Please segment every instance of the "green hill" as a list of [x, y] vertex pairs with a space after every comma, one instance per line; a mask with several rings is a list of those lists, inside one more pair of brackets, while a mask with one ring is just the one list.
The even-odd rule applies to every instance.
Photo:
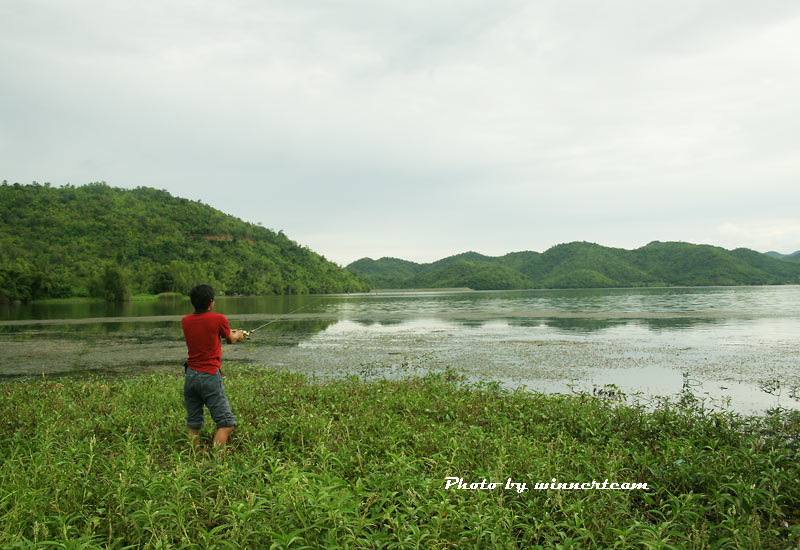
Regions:
[[786, 279], [779, 273], [780, 269], [774, 270], [775, 266], [781, 266], [780, 262], [767, 257], [762, 254], [754, 253], [765, 260], [763, 266], [766, 270], [751, 266], [746, 256], [737, 256], [723, 248], [706, 245], [697, 245], [686, 243], [669, 242], [665, 243], [653, 242], [642, 248], [638, 249], [632, 257], [635, 264], [666, 284], [686, 286], [727, 285], [753, 285], [797, 282], [797, 280]]
[[526, 288], [528, 284], [527, 279], [520, 273], [506, 266], [484, 261], [471, 261], [463, 259], [459, 259], [439, 266], [432, 271], [418, 274], [406, 282], [405, 286], [412, 288], [445, 288], [466, 287], [478, 290]]
[[381, 288], [386, 288], [390, 287], [395, 279], [408, 279], [419, 273], [421, 269], [420, 265], [410, 261], [400, 259], [384, 257], [377, 261], [368, 258], [364, 258], [352, 263], [348, 267], [351, 271], [362, 275], [362, 278], [368, 278], [372, 281], [372, 285]]
[[286, 235], [238, 219], [199, 202], [171, 196], [168, 192], [144, 187], [131, 190], [113, 188], [103, 184], [54, 188], [47, 185], [4, 184], [0, 188], [0, 297], [19, 299], [97, 295], [108, 295], [110, 287], [123, 286], [127, 292], [186, 292], [195, 284], [208, 281], [218, 292], [246, 294], [282, 294], [364, 291], [370, 288], [355, 275], [291, 240]]
[[727, 250], [719, 247], [677, 242], [655, 242], [635, 250], [604, 247], [594, 243], [576, 242], [558, 245], [542, 253], [527, 251], [510, 253], [500, 257], [491, 257], [469, 252], [426, 264], [417, 264], [403, 260], [383, 258], [377, 261], [365, 258], [346, 267], [378, 288], [468, 287], [478, 289], [580, 288], [654, 286], [759, 285], [768, 284], [800, 284], [800, 264], [746, 249]]
[[524, 273], [539, 286], [550, 288], [577, 288], [633, 286], [656, 283], [657, 280], [633, 264], [624, 249], [607, 248], [593, 243], [583, 242], [574, 242], [555, 246], [539, 256], [536, 262], [531, 263]]
[[766, 255], [776, 258], [791, 261], [800, 262], [800, 251], [796, 251], [790, 254], [782, 254], [774, 251], [766, 252]]

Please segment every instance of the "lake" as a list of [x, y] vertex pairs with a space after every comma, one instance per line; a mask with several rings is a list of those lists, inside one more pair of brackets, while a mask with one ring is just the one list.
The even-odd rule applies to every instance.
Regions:
[[[384, 292], [348, 295], [258, 297], [219, 297], [215, 310], [228, 316], [233, 328], [252, 329], [268, 321], [276, 320], [242, 344], [223, 347], [223, 363], [242, 368], [287, 368], [322, 377], [356, 374], [366, 377], [395, 377], [452, 367], [471, 380], [497, 381], [509, 388], [523, 387], [544, 392], [623, 391], [630, 400], [647, 401], [658, 395], [676, 395], [685, 387], [712, 406], [756, 414], [772, 407], [800, 408], [795, 392], [800, 390], [800, 286], [741, 287], [503, 291]], [[187, 298], [169, 298], [115, 305], [95, 302], [44, 303], [0, 306], [0, 339], [7, 356], [0, 369], [0, 377], [97, 373], [125, 374], [153, 370], [181, 372], [186, 353], [179, 319], [192, 310]]]

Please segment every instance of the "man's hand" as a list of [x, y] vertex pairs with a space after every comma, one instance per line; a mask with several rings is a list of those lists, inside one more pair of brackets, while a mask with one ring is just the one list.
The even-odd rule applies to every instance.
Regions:
[[230, 333], [227, 339], [226, 338], [227, 342], [231, 344], [243, 341], [249, 334], [245, 331], [234, 329], [229, 332]]

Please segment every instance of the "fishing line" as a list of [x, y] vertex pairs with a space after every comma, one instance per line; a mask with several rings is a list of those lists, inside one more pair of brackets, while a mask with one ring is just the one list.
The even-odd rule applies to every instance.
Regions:
[[248, 337], [255, 332], [287, 316], [302, 310], [312, 305], [309, 303], [293, 310], [287, 313], [283, 314], [272, 320], [266, 323], [265, 323], [254, 329], [249, 331], [243, 331], [246, 335]]

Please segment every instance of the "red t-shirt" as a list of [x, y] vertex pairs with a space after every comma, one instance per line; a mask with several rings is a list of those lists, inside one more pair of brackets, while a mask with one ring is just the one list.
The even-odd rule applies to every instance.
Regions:
[[215, 375], [221, 366], [221, 338], [227, 338], [231, 332], [227, 318], [224, 315], [210, 311], [203, 313], [193, 313], [182, 318], [182, 325], [188, 350], [187, 365], [193, 369]]

